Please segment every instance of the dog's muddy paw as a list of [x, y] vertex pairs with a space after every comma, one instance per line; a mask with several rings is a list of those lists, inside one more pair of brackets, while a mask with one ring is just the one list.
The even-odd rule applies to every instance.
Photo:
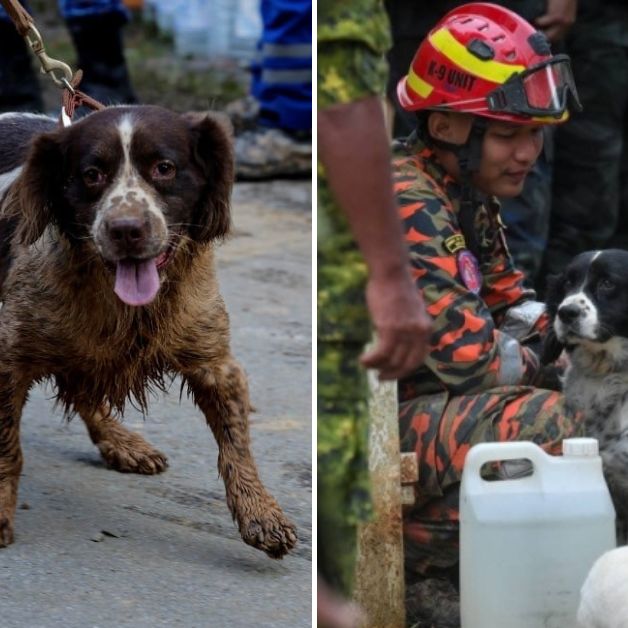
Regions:
[[6, 516], [0, 515], [0, 548], [6, 547], [14, 542], [13, 522]]
[[297, 539], [296, 526], [285, 517], [281, 511], [270, 511], [261, 516], [250, 520], [242, 525], [240, 529], [243, 540], [248, 544], [263, 551], [270, 557], [274, 559], [281, 559], [296, 545]]
[[165, 471], [168, 466], [167, 456], [151, 446], [138, 435], [133, 434], [123, 443], [107, 440], [101, 441], [98, 445], [101, 455], [109, 468], [122, 472], [145, 474], [155, 474]]

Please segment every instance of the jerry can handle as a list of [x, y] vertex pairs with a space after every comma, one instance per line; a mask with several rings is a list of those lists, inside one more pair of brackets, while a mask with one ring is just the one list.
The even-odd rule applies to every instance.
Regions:
[[[537, 468], [545, 463], [549, 457], [541, 448], [531, 441], [518, 441], [514, 442], [482, 443], [472, 446], [466, 456], [463, 474], [470, 479], [481, 479], [480, 472], [483, 465], [490, 462], [519, 459], [529, 459], [533, 464], [532, 477], [537, 475]], [[519, 478], [515, 481], [520, 481], [527, 478]], [[500, 482], [509, 481], [505, 479]]]

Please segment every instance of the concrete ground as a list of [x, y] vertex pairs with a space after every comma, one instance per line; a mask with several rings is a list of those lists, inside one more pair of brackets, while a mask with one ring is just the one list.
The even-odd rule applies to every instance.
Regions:
[[300, 541], [293, 554], [279, 562], [242, 543], [225, 504], [223, 484], [217, 473], [217, 447], [200, 413], [185, 396], [179, 405], [179, 387], [176, 380], [167, 396], [153, 399], [147, 417], [129, 409], [124, 422], [169, 456], [170, 469], [160, 476], [123, 475], [105, 468], [80, 419], [67, 424], [51, 402], [52, 391], [45, 387], [34, 389], [22, 420], [22, 440], [25, 462], [20, 486], [15, 544], [0, 551], [0, 625], [4, 628], [107, 628], [176, 626], [189, 628], [290, 627], [311, 626], [311, 211], [311, 183], [278, 181], [260, 184], [237, 184], [234, 197], [235, 237], [218, 249], [219, 279], [231, 317], [233, 351], [249, 374], [252, 400], [257, 409], [251, 420], [253, 448], [263, 481], [297, 525]]

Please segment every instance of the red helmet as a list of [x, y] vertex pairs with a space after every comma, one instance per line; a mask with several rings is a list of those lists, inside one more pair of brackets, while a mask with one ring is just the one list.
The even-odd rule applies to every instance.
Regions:
[[487, 3], [470, 3], [452, 10], [432, 29], [415, 54], [408, 75], [399, 82], [396, 92], [401, 105], [406, 111], [435, 110], [459, 111], [511, 122], [548, 124], [564, 122], [568, 119], [567, 100], [569, 94], [576, 109], [581, 109], [567, 55], [552, 55], [547, 38], [519, 15], [503, 7]]

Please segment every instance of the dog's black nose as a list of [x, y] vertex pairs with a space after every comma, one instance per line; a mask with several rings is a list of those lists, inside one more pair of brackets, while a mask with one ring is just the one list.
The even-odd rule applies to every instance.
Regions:
[[127, 249], [130, 254], [134, 249], [144, 244], [147, 238], [148, 225], [145, 221], [138, 217], [118, 217], [107, 222], [107, 229], [110, 239], [116, 246]]
[[572, 304], [565, 305], [560, 307], [557, 312], [559, 318], [562, 323], [568, 324], [574, 322], [580, 315], [581, 311], [578, 305], [572, 303]]

